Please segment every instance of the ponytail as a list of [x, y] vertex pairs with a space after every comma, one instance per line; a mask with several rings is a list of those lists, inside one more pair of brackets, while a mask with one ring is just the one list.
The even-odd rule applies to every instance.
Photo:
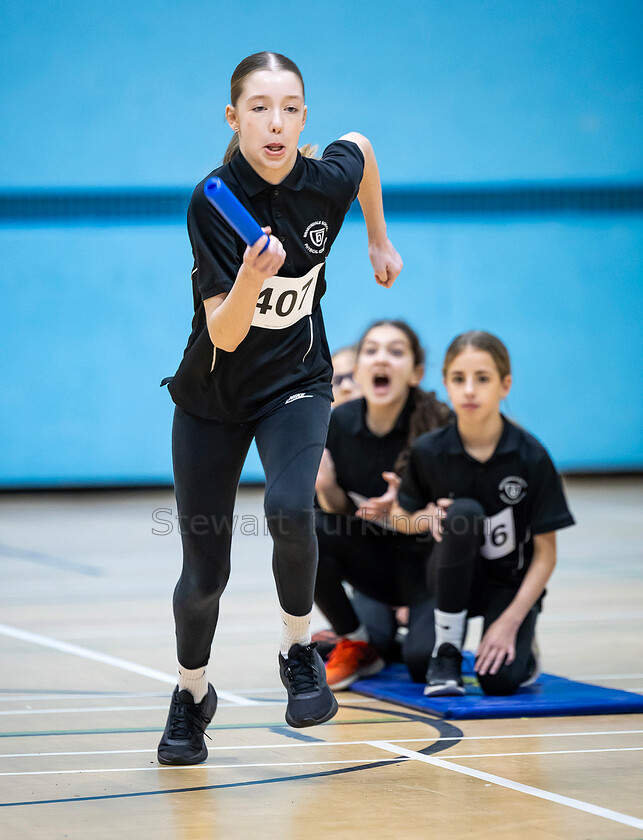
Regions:
[[239, 140], [238, 133], [234, 132], [225, 152], [223, 160], [223, 164], [229, 163], [239, 152]]
[[424, 433], [446, 425], [452, 421], [453, 415], [449, 407], [438, 399], [434, 391], [427, 392], [417, 387], [411, 390], [411, 412], [409, 420], [409, 430], [406, 448], [400, 452], [394, 466], [394, 470], [398, 475], [402, 474], [408, 462], [412, 445], [419, 436]]
[[299, 148], [299, 152], [303, 157], [316, 159], [317, 157], [318, 146], [310, 144], [305, 144]]

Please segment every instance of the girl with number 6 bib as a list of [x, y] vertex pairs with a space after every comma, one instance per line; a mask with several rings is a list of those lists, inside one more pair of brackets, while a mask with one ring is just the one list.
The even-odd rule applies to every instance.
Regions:
[[444, 382], [457, 419], [456, 424], [420, 436], [415, 443], [399, 490], [394, 516], [397, 528], [414, 533], [430, 530], [437, 543], [430, 558], [436, 586], [435, 643], [427, 673], [425, 695], [464, 695], [461, 673], [461, 652], [468, 616], [483, 616], [483, 635], [477, 652], [475, 668], [482, 691], [491, 695], [507, 695], [538, 678], [538, 664], [535, 629], [547, 583], [556, 563], [556, 530], [575, 524], [565, 499], [561, 481], [545, 448], [533, 437], [500, 414], [500, 403], [508, 395], [512, 382], [509, 355], [499, 338], [482, 331], [469, 331], [457, 337], [448, 348], [443, 365]]
[[188, 212], [188, 229], [194, 256], [192, 279], [195, 315], [183, 361], [168, 385], [175, 407], [172, 439], [175, 488], [183, 549], [183, 569], [174, 594], [179, 676], [157, 757], [162, 764], [196, 764], [207, 759], [204, 732], [216, 709], [216, 692], [205, 676], [221, 598], [229, 576], [234, 501], [241, 471], [251, 440], [255, 439], [266, 475], [265, 513], [273, 541], [273, 567], [282, 618], [279, 670], [288, 694], [286, 721], [295, 728], [319, 724], [333, 717], [338, 705], [325, 680], [324, 665], [309, 636], [317, 560], [313, 502], [315, 480], [325, 442], [330, 409], [332, 365], [319, 302], [325, 291], [325, 260], [353, 200], [358, 196], [367, 228], [370, 257], [378, 284], [389, 288], [401, 270], [401, 260], [387, 237], [377, 163], [369, 139], [353, 132], [328, 145], [320, 160], [302, 156], [297, 143], [306, 121], [303, 81], [298, 66], [282, 55], [264, 51], [245, 58], [234, 71], [226, 118], [234, 134], [221, 166], [209, 175], [220, 177], [262, 226], [265, 235], [250, 249], [208, 202], [201, 182], [194, 191]]

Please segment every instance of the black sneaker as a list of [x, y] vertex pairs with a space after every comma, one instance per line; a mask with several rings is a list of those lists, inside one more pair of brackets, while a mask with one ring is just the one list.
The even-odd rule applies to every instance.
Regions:
[[443, 643], [439, 648], [436, 655], [431, 658], [426, 675], [426, 685], [424, 689], [424, 695], [437, 696], [460, 696], [465, 694], [461, 672], [462, 654], [455, 646], [449, 643]]
[[158, 747], [157, 755], [159, 763], [166, 765], [189, 765], [201, 763], [206, 760], [208, 753], [204, 740], [205, 730], [217, 708], [217, 695], [212, 685], [208, 683], [208, 692], [200, 703], [196, 704], [191, 693], [187, 690], [179, 691], [178, 684], [173, 693], [166, 726]]
[[294, 728], [301, 728], [320, 724], [334, 717], [338, 709], [337, 701], [327, 684], [324, 664], [316, 648], [316, 643], [305, 646], [294, 644], [289, 650], [287, 659], [279, 653], [280, 677], [289, 694], [285, 718], [287, 723]]

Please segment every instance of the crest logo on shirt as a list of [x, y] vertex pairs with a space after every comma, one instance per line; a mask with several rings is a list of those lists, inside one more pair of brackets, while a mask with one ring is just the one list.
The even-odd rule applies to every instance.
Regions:
[[303, 235], [305, 249], [311, 253], [316, 254], [321, 254], [324, 250], [326, 242], [328, 230], [328, 224], [322, 220], [316, 220], [308, 225]]
[[526, 480], [518, 476], [506, 476], [500, 483], [498, 488], [500, 492], [500, 496], [501, 500], [510, 505], [515, 505], [525, 497], [528, 484]]

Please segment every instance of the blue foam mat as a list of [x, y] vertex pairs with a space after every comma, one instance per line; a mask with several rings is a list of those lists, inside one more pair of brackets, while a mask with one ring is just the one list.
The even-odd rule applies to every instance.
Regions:
[[423, 685], [412, 682], [404, 665], [391, 665], [373, 677], [355, 682], [349, 687], [355, 692], [435, 715], [445, 719], [478, 719], [520, 717], [562, 716], [643, 712], [643, 696], [628, 692], [579, 682], [549, 674], [541, 674], [533, 685], [520, 689], [513, 695], [505, 697], [485, 696], [477, 683], [473, 669], [474, 654], [464, 652], [463, 677], [467, 695], [458, 697], [427, 697], [423, 695]]

